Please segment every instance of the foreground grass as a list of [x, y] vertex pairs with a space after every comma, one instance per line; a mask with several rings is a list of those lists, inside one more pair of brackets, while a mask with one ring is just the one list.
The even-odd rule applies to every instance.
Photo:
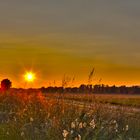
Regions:
[[0, 140], [140, 140], [140, 113], [131, 112], [130, 115], [128, 111], [123, 109], [123, 108], [115, 110], [107, 107], [97, 102], [89, 108], [85, 107], [87, 108], [77, 106], [72, 102], [67, 104], [64, 98], [64, 95], [44, 95], [41, 93], [10, 93], [4, 94], [6, 93], [1, 93], [0, 98]]

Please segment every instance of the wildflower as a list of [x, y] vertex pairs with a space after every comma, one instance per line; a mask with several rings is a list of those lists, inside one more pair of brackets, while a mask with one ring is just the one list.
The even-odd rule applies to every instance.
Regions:
[[72, 134], [75, 132], [72, 130], [69, 132]]
[[79, 133], [78, 138], [79, 136], [79, 140], [81, 140], [81, 135]]
[[22, 138], [24, 136], [24, 132], [22, 130], [21, 134]]
[[87, 125], [87, 123], [85, 121], [83, 124], [83, 127], [86, 127]]
[[76, 136], [74, 140], [81, 140], [81, 135], [79, 133], [77, 137]]
[[6, 135], [9, 135], [9, 132], [7, 130]]
[[78, 122], [78, 118], [77, 119], [76, 117], [75, 122]]
[[75, 125], [78, 126], [79, 124], [79, 123], [78, 119], [75, 119]]
[[79, 128], [83, 128], [83, 123], [81, 121], [79, 124]]
[[90, 126], [94, 129], [96, 125], [95, 122], [94, 118], [90, 123]]
[[14, 119], [15, 123], [17, 120], [15, 116]]
[[128, 131], [129, 130], [129, 126], [127, 125], [126, 124], [125, 130]]
[[118, 122], [115, 120], [112, 122], [115, 124]]
[[72, 122], [71, 124], [71, 128], [75, 128], [76, 126], [75, 122]]
[[67, 130], [63, 130], [62, 136], [63, 134], [64, 139], [66, 139], [66, 138], [69, 133]]
[[118, 125], [116, 121], [115, 128], [116, 130], [118, 127]]
[[30, 122], [33, 122], [34, 120], [31, 116], [30, 118]]

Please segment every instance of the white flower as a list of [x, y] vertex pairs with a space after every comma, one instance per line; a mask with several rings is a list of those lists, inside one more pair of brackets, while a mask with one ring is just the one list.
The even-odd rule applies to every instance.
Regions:
[[115, 129], [119, 128], [118, 127], [118, 124], [116, 122]]
[[83, 128], [83, 123], [81, 121], [79, 124], [79, 128]]
[[31, 116], [30, 118], [30, 122], [33, 122], [34, 120]]
[[94, 119], [90, 122], [90, 126], [94, 129], [96, 125]]
[[72, 130], [69, 132], [72, 134], [75, 132]]
[[77, 119], [76, 117], [75, 122], [78, 122], [78, 118]]
[[24, 132], [21, 132], [21, 136], [23, 137], [24, 136]]
[[71, 124], [71, 128], [75, 128], [76, 126], [75, 122], [72, 122]]
[[65, 139], [69, 133], [67, 130], [63, 130], [63, 133], [62, 134]]
[[79, 123], [78, 119], [75, 119], [75, 125], [78, 126], [79, 124]]
[[87, 123], [85, 121], [83, 124], [83, 127], [86, 127], [87, 125]]
[[129, 126], [127, 125], [126, 124], [125, 130], [128, 131], [129, 130]]
[[6, 134], [9, 135], [9, 132], [7, 130]]
[[79, 140], [81, 140], [81, 135], [79, 134], [78, 136]]
[[76, 136], [74, 140], [81, 140], [81, 137], [79, 133], [77, 137]]
[[14, 119], [15, 123], [17, 120], [15, 116]]
[[118, 122], [116, 121], [115, 119], [113, 122], [114, 124]]

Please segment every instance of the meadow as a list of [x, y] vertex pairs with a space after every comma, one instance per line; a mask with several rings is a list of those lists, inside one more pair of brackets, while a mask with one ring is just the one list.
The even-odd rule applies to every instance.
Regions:
[[12, 91], [4, 92], [0, 94], [0, 140], [140, 140], [140, 113], [139, 109], [140, 101], [140, 97], [137, 95], [107, 95], [79, 94], [72, 94], [68, 93], [62, 94], [49, 94], [38, 92], [30, 92], [26, 91], [22, 92], [20, 91], [16, 92]]
[[[84, 94], [78, 93], [80, 94], [64, 93], [66, 94], [62, 94], [62, 98], [68, 101], [75, 101], [80, 103], [81, 102], [82, 104], [99, 103], [114, 105], [126, 106], [133, 107], [138, 107], [139, 109], [140, 105], [140, 95], [124, 94], [93, 94], [95, 93], [88, 94]], [[61, 95], [59, 94], [53, 94], [53, 96], [52, 96], [51, 92], [50, 94], [47, 94], [47, 97], [52, 98], [57, 98]]]

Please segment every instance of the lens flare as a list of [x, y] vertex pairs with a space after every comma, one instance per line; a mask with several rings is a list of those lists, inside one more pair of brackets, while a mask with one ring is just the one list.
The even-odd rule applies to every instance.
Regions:
[[31, 72], [27, 72], [24, 76], [25, 80], [29, 82], [33, 82], [35, 79], [35, 74]]

